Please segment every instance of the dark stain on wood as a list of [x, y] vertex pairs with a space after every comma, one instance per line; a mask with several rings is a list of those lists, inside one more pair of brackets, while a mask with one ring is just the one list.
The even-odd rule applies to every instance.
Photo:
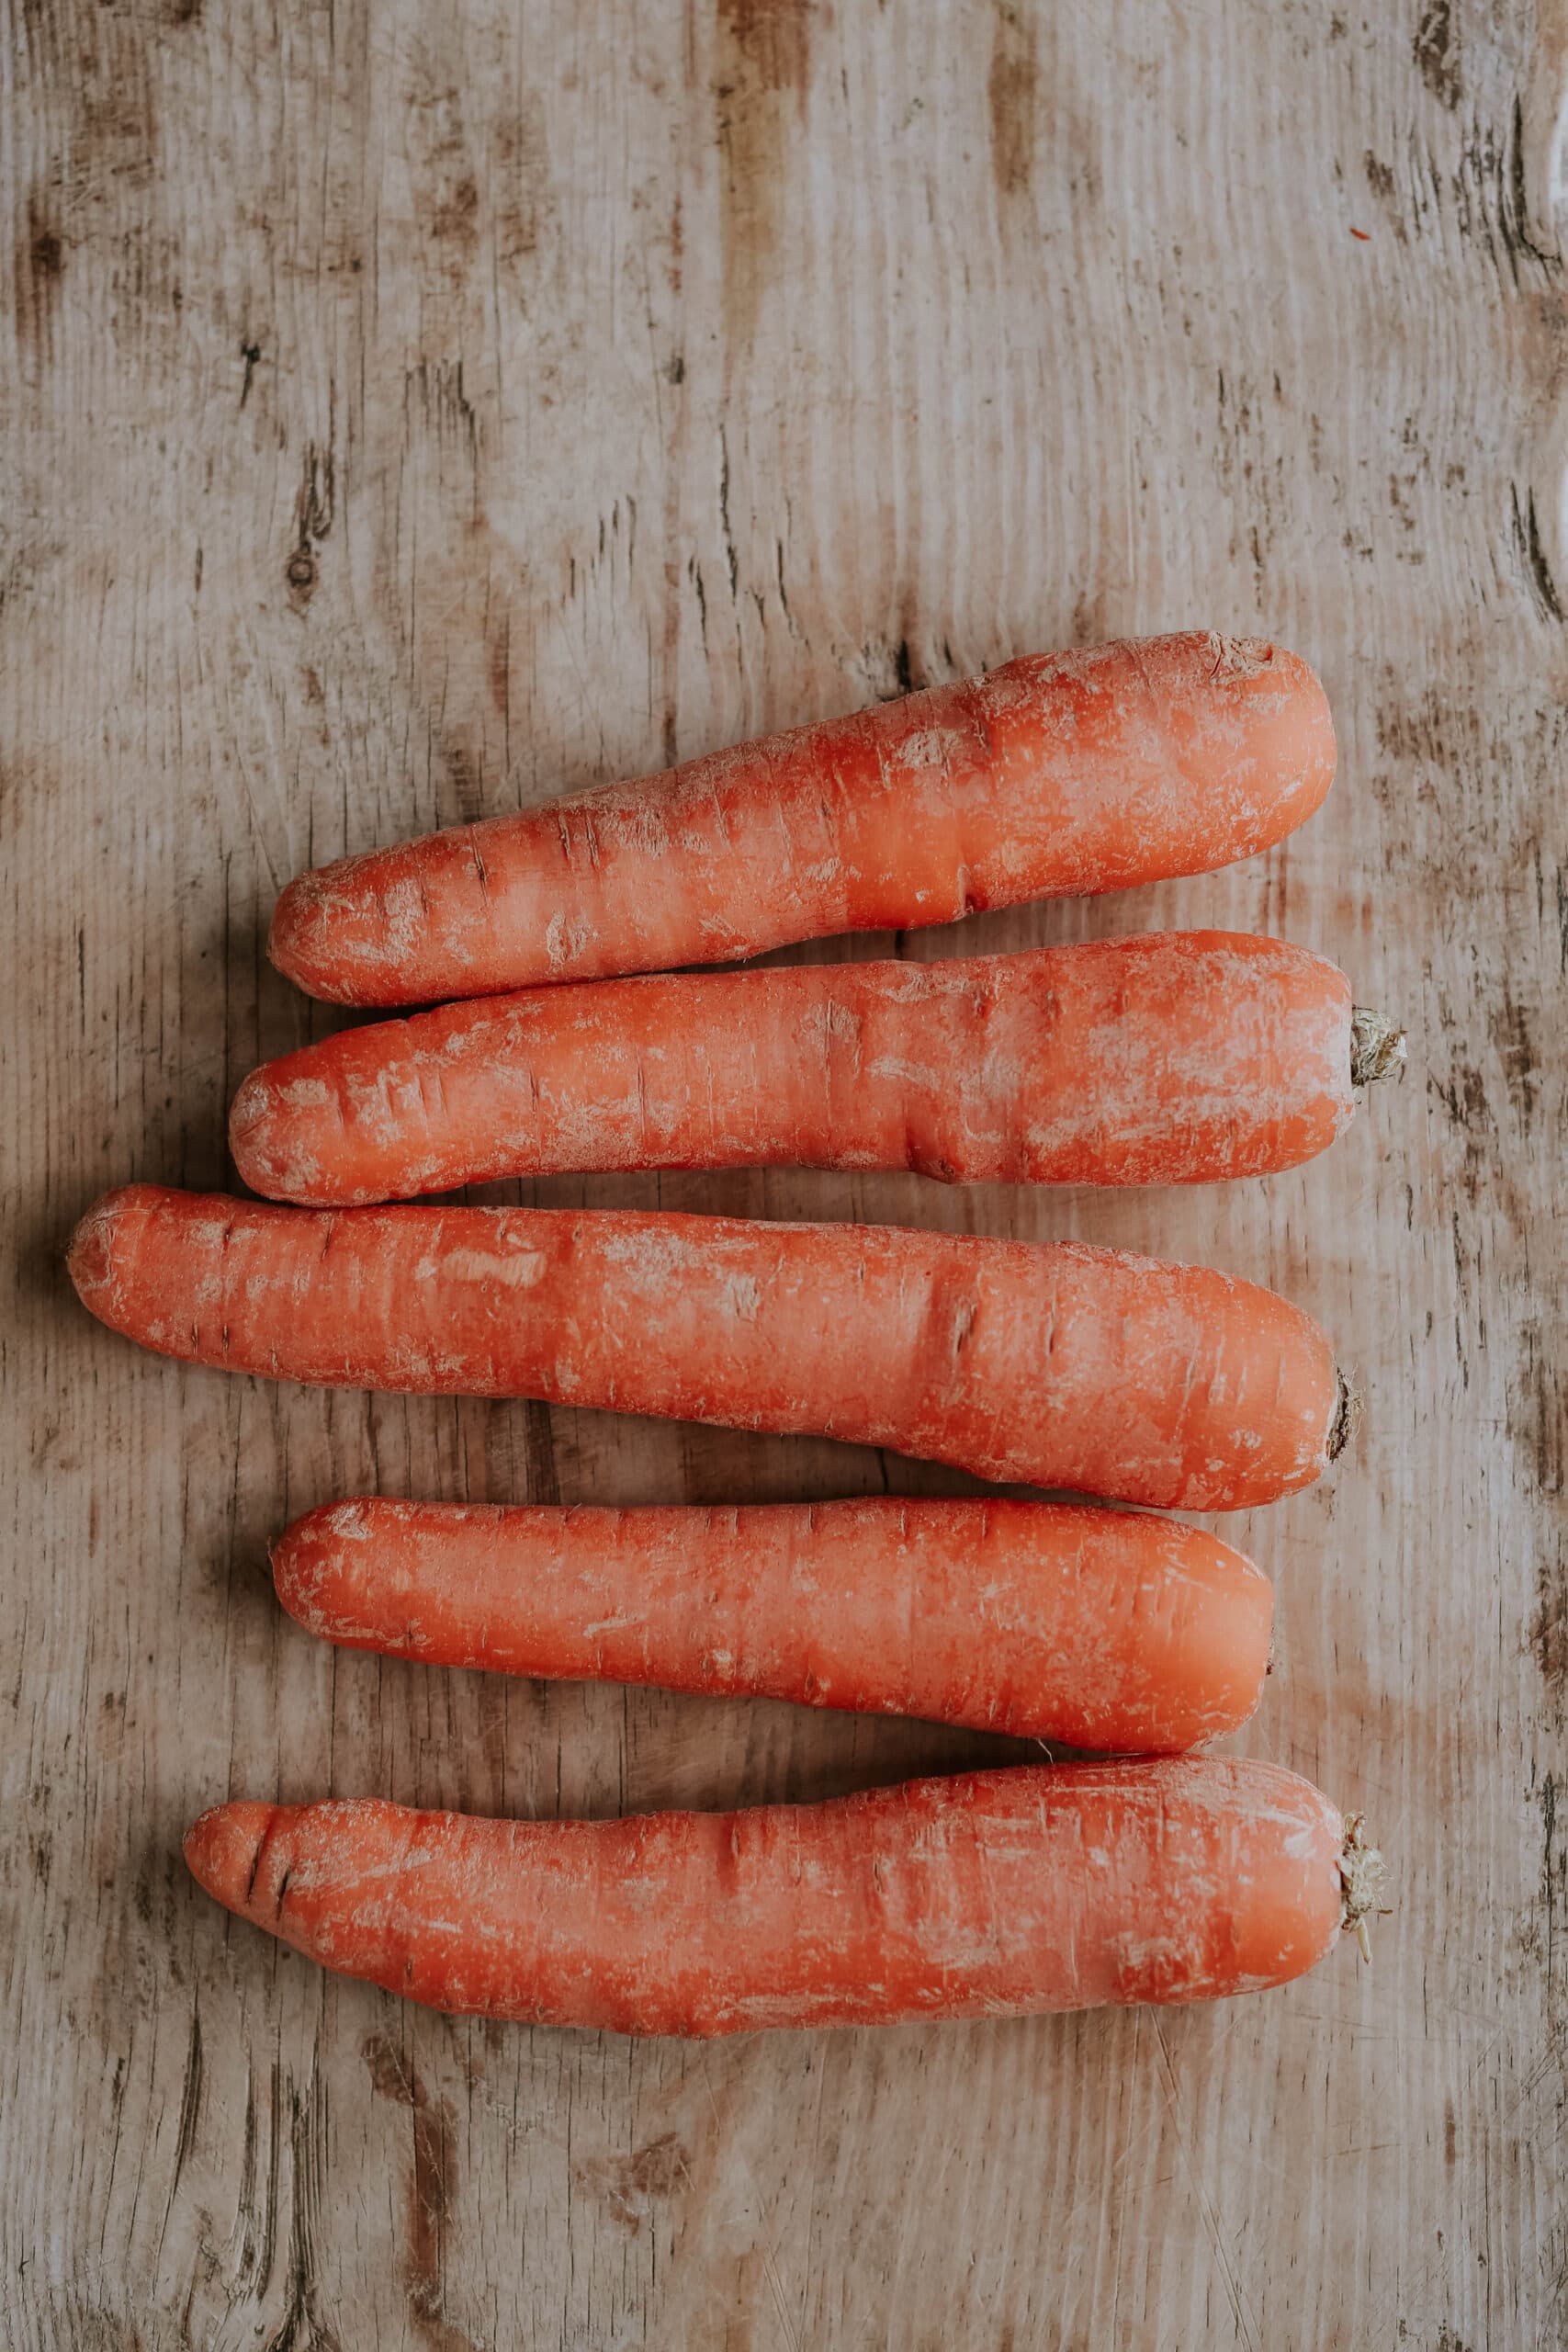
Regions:
[[1385, 757], [1448, 769], [1460, 766], [1477, 750], [1472, 718], [1429, 686], [1415, 697], [1401, 692], [1401, 682], [1390, 676], [1373, 716], [1379, 752]]
[[1511, 491], [1511, 536], [1533, 602], [1541, 619], [1561, 623], [1567, 617], [1542, 543], [1534, 491], [1528, 491], [1522, 499], [1517, 483]]
[[467, 174], [454, 182], [432, 217], [431, 231], [441, 241], [457, 240], [470, 251], [477, 234], [475, 224], [479, 205], [478, 183], [471, 175]]
[[560, 1501], [560, 1489], [553, 1441], [553, 1428], [550, 1406], [536, 1400], [528, 1400], [523, 1405], [527, 1496], [529, 1502], [555, 1505]]
[[1027, 193], [1032, 177], [1035, 143], [1035, 120], [1040, 81], [1037, 19], [1033, 9], [1010, 0], [999, 0], [987, 80], [987, 94], [993, 172], [998, 194], [1006, 200]]
[[1553, 1773], [1546, 1772], [1538, 1791], [1541, 1815], [1541, 1860], [1538, 1932], [1533, 1941], [1543, 1970], [1548, 2023], [1556, 2033], [1568, 2028], [1568, 1981], [1562, 1948], [1562, 1908], [1568, 1907], [1568, 1815], [1559, 1828], [1558, 1785]]
[[723, 307], [729, 338], [740, 347], [750, 345], [763, 300], [779, 259], [792, 160], [798, 149], [809, 81], [813, 0], [720, 0], [716, 16], [714, 90], [716, 130], [721, 163]]
[[1413, 41], [1414, 61], [1428, 91], [1448, 109], [1456, 107], [1462, 94], [1458, 32], [1451, 0], [1431, 0], [1422, 12]]
[[1509, 1434], [1522, 1453], [1538, 1492], [1546, 1497], [1561, 1497], [1564, 1487], [1565, 1400], [1553, 1347], [1537, 1323], [1528, 1323], [1519, 1334], [1520, 1360], [1508, 1391], [1507, 1423]]
[[47, 194], [36, 189], [29, 197], [16, 271], [16, 327], [18, 343], [45, 358], [49, 356], [53, 314], [65, 266], [65, 247]]
[[41, 287], [50, 288], [50, 282], [61, 276], [64, 266], [62, 243], [57, 232], [51, 228], [34, 212], [29, 223], [28, 261], [36, 296]]
[[416, 219], [422, 226], [434, 266], [453, 288], [460, 288], [468, 278], [478, 250], [479, 218], [479, 179], [466, 129], [461, 95], [456, 84], [424, 74], [411, 95], [408, 111], [410, 158], [414, 169]]
[[[1568, 1552], [1561, 1537], [1550, 1554], [1543, 1554], [1538, 1571], [1539, 1605], [1530, 1627], [1530, 1646], [1542, 1680], [1553, 1699], [1561, 1704], [1568, 1701]], [[1558, 1475], [1561, 1478], [1562, 1435], [1560, 1427], [1555, 1439]]]
[[1487, 1018], [1492, 1042], [1501, 1063], [1508, 1099], [1526, 1141], [1531, 1134], [1540, 1085], [1540, 1061], [1536, 1041], [1534, 1017], [1529, 1007], [1517, 999], [1506, 980], [1496, 1002], [1491, 1007]]
[[459, 742], [452, 739], [444, 745], [445, 762], [455, 804], [457, 821], [467, 824], [476, 821], [484, 815], [484, 791], [482, 775], [475, 760]]
[[504, 725], [509, 717], [510, 702], [510, 662], [511, 645], [510, 613], [504, 613], [489, 633], [487, 647], [487, 680], [492, 704]]
[[320, 571], [316, 546], [331, 533], [335, 509], [335, 466], [331, 447], [322, 450], [313, 442], [307, 447], [300, 489], [296, 503], [296, 540], [286, 565], [286, 578], [294, 609], [302, 612], [315, 591]]
[[449, 2336], [442, 2317], [444, 2250], [457, 2183], [455, 2118], [448, 2101], [432, 2102], [422, 2096], [413, 2102], [413, 2161], [410, 2199], [410, 2237], [407, 2275], [410, 2312], [427, 2327], [439, 2324], [443, 2342]]
[[803, 96], [807, 84], [813, 0], [719, 0], [717, 16], [720, 28], [760, 88]]
[[411, 2108], [416, 2103], [415, 2079], [411, 2069], [406, 2068], [396, 2046], [386, 2034], [371, 2034], [362, 2044], [362, 2053], [369, 2074], [372, 2088], [377, 2096]]
[[1529, 261], [1553, 277], [1562, 272], [1561, 255], [1544, 250], [1536, 243], [1530, 229], [1525, 172], [1522, 100], [1516, 95], [1512, 107], [1501, 173], [1498, 228], [1507, 254], [1516, 287], [1520, 283], [1520, 263]]
[[[476, 412], [465, 390], [463, 361], [423, 360], [404, 377], [404, 404], [408, 435], [412, 442], [416, 423], [426, 432], [440, 438], [449, 433], [465, 445], [470, 462], [478, 464], [479, 423]], [[416, 420], [415, 401], [421, 413]]]
[[1469, 1202], [1474, 1206], [1486, 1188], [1495, 1167], [1495, 1129], [1483, 1076], [1475, 1065], [1461, 1056], [1456, 1062], [1445, 1085], [1434, 1076], [1429, 1081], [1461, 1144], [1462, 1160], [1458, 1180]]
[[335, 468], [332, 449], [321, 450], [312, 442], [307, 448], [300, 492], [297, 510], [299, 536], [319, 541], [325, 538], [332, 529], [335, 508]]
[[659, 2135], [623, 2156], [604, 2155], [581, 2161], [574, 2166], [573, 2177], [579, 2186], [603, 2202], [608, 2213], [634, 2236], [658, 2203], [667, 2199], [691, 2179], [691, 2159], [679, 2135], [672, 2132]]
[[1526, 180], [1522, 102], [1516, 96], [1503, 132], [1472, 108], [1459, 119], [1464, 125], [1458, 150], [1458, 167], [1448, 183], [1459, 233], [1483, 248], [1512, 295], [1526, 291], [1529, 282], [1554, 281], [1562, 276], [1562, 257], [1537, 243], [1530, 223]]
[[519, 273], [536, 253], [553, 206], [545, 107], [537, 92], [524, 92], [515, 111], [508, 111], [495, 128], [492, 141], [493, 162], [489, 182], [494, 209], [495, 252], [498, 265], [503, 272]]
[[379, 2033], [367, 2036], [361, 2049], [376, 2095], [410, 2109], [412, 2122], [412, 2162], [408, 2191], [408, 2248], [403, 2275], [410, 2315], [423, 2338], [439, 2352], [474, 2352], [471, 2339], [449, 2323], [443, 2310], [445, 2253], [457, 2183], [455, 2112], [448, 2099], [432, 2100], [416, 2069], [405, 2061], [389, 2036]]
[[1396, 238], [1403, 243], [1408, 242], [1408, 232], [1400, 209], [1393, 167], [1369, 148], [1363, 155], [1363, 169], [1369, 189], [1378, 200]]

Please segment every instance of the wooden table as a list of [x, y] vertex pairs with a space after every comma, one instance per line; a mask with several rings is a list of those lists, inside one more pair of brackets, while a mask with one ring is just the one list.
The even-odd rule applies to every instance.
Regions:
[[[1559, 542], [1568, 295], [1549, 199], [1565, 38], [1513, 6], [1342, 10], [1236, 0], [1080, 7], [748, 0], [604, 8], [491, 0], [13, 0], [5, 35], [6, 254], [0, 687], [5, 1621], [0, 1807], [0, 2336], [17, 2346], [965, 2348], [1405, 2346], [1430, 2352], [1557, 2346], [1567, 2327], [1568, 1576], [1563, 1560], [1564, 695], [1568, 555]], [[1276, 632], [1321, 664], [1341, 729], [1341, 777], [1325, 810], [1278, 854], [1211, 879], [899, 940], [915, 958], [1178, 923], [1276, 929], [1332, 955], [1413, 1029], [1413, 1067], [1324, 1162], [1270, 1183], [1111, 1199], [788, 1173], [542, 1183], [525, 1198], [888, 1219], [1020, 1236], [1077, 1235], [1213, 1261], [1285, 1290], [1331, 1327], [1368, 1399], [1359, 1442], [1318, 1490], [1226, 1527], [1279, 1580], [1282, 1655], [1246, 1749], [1294, 1765], [1371, 1817], [1397, 1874], [1371, 1971], [1348, 1947], [1288, 1992], [1213, 2009], [675, 2046], [454, 2023], [316, 1972], [202, 1899], [180, 1862], [182, 1826], [218, 1796], [357, 1792], [532, 1815], [806, 1795], [1018, 1750], [930, 1727], [425, 1672], [313, 1645], [274, 1605], [264, 1547], [290, 1513], [344, 1492], [631, 1500], [939, 1491], [958, 1482], [874, 1454], [534, 1408], [323, 1395], [174, 1368], [91, 1325], [62, 1276], [63, 1238], [99, 1189], [134, 1176], [222, 1186], [226, 1101], [248, 1067], [332, 1025], [265, 966], [262, 932], [278, 884], [309, 861], [659, 763], [1046, 645], [1188, 623]]]

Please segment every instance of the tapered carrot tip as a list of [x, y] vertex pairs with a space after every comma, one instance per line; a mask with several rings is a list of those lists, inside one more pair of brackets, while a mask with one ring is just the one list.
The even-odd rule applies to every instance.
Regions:
[[281, 972], [313, 971], [330, 947], [333, 922], [333, 892], [328, 880], [332, 868], [316, 868], [297, 876], [286, 886], [276, 900], [269, 924], [266, 946], [267, 957]]
[[244, 1916], [256, 1917], [252, 1907], [265, 1841], [279, 1808], [265, 1802], [243, 1801], [219, 1804], [202, 1813], [186, 1832], [182, 1845], [186, 1862], [200, 1886], [224, 1906]]
[[120, 1306], [123, 1283], [146, 1221], [149, 1206], [163, 1196], [156, 1187], [131, 1184], [107, 1193], [84, 1216], [73, 1231], [66, 1254], [67, 1270], [80, 1299], [96, 1317], [114, 1328], [124, 1329]]
[[278, 1600], [291, 1616], [320, 1634], [331, 1628], [352, 1623], [365, 1613], [361, 1572], [355, 1564], [355, 1548], [362, 1553], [373, 1544], [376, 1513], [364, 1498], [320, 1506], [294, 1522], [269, 1544], [269, 1560]]
[[69, 1242], [66, 1258], [67, 1268], [77, 1293], [88, 1305], [107, 1285], [113, 1264], [115, 1229], [118, 1220], [118, 1195], [113, 1193], [96, 1204], [78, 1222]]

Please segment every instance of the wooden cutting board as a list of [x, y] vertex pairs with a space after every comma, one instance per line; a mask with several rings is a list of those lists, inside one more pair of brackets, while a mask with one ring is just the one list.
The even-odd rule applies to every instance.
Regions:
[[[1098, 2352], [1101, 2346], [1547, 2346], [1568, 2329], [1568, 1579], [1562, 1544], [1565, 554], [1560, 543], [1567, 291], [1551, 204], [1552, 129], [1568, 76], [1560, 12], [1438, 0], [1362, 12], [1239, 0], [1052, 8], [1025, 0], [692, 0], [687, 7], [393, 0], [17, 0], [4, 37], [4, 506], [0, 513], [0, 1067], [5, 1699], [0, 1713], [0, 2337], [19, 2346], [633, 2346]], [[1342, 734], [1341, 777], [1324, 812], [1276, 854], [1211, 879], [899, 938], [915, 959], [1182, 923], [1276, 930], [1332, 956], [1413, 1031], [1412, 1070], [1309, 1170], [1228, 1190], [1099, 1199], [788, 1172], [541, 1183], [525, 1197], [1082, 1237], [1214, 1262], [1286, 1291], [1325, 1322], [1367, 1394], [1360, 1441], [1320, 1489], [1224, 1526], [1279, 1581], [1281, 1655], [1246, 1750], [1293, 1765], [1370, 1817], [1396, 1872], [1371, 1971], [1348, 1948], [1286, 1993], [1215, 2008], [681, 2047], [453, 2023], [315, 1972], [201, 1899], [179, 1860], [182, 1826], [216, 1797], [359, 1792], [532, 1815], [804, 1796], [1020, 1751], [937, 1728], [428, 1672], [315, 1646], [273, 1603], [265, 1544], [290, 1514], [337, 1493], [703, 1501], [953, 1487], [939, 1472], [865, 1453], [524, 1407], [328, 1396], [174, 1368], [91, 1325], [62, 1278], [63, 1238], [99, 1189], [131, 1177], [223, 1185], [225, 1103], [250, 1066], [332, 1025], [265, 967], [261, 937], [276, 887], [306, 862], [605, 779], [1057, 643], [1189, 624], [1276, 633], [1321, 665]]]

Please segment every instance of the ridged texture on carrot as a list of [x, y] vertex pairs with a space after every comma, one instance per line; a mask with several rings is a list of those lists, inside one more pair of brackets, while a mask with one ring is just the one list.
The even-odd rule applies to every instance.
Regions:
[[895, 963], [652, 978], [531, 990], [344, 1032], [254, 1071], [238, 1091], [229, 1130], [239, 1173], [258, 1193], [311, 1204], [355, 1204], [546, 1171], [775, 1164], [914, 1170], [949, 1181], [1175, 1184], [1288, 1169], [1325, 1148], [1351, 1117], [1350, 986], [1334, 967], [1297, 946], [1243, 934], [1179, 933], [927, 966]]
[[296, 1521], [273, 1546], [273, 1572], [281, 1601], [309, 1629], [334, 1642], [446, 1666], [779, 1698], [839, 1708], [919, 1716], [1120, 1752], [1171, 1753], [1235, 1729], [1255, 1711], [1267, 1670], [1272, 1622], [1272, 1589], [1258, 1567], [1206, 1532], [1153, 1515], [1009, 1500], [868, 1499], [731, 1509], [481, 1507], [366, 1498], [326, 1506]]
[[1153, 1763], [1026, 1768], [921, 1781], [820, 1804], [718, 1814], [670, 1813], [601, 1822], [512, 1822], [412, 1811], [374, 1799], [292, 1807], [234, 1802], [202, 1815], [185, 1840], [188, 1866], [216, 1899], [323, 1964], [449, 2012], [631, 2033], [707, 2036], [753, 2030], [998, 2016], [1128, 2003], [1195, 2001], [1264, 1989], [1303, 1973], [1327, 1952], [1341, 1925], [1340, 1814], [1304, 1780], [1269, 1763], [1186, 1758]]
[[654, 776], [344, 860], [298, 877], [278, 899], [268, 947], [276, 965], [314, 995], [356, 1004], [399, 1004], [739, 957], [829, 933], [928, 925], [1039, 896], [1092, 893], [1222, 866], [1276, 842], [1318, 807], [1335, 774], [1335, 739], [1324, 691], [1307, 664], [1278, 646], [1194, 632], [1014, 661], [981, 678], [717, 752]]
[[675, 1215], [411, 1207], [314, 1212], [136, 1185], [107, 1196], [77, 1227], [69, 1260], [78, 1294], [98, 1317], [149, 1347], [194, 1362], [321, 1385], [477, 1396], [519, 1396], [760, 1430], [816, 1432], [947, 1462], [983, 1475], [1189, 1510], [1247, 1508], [1307, 1484], [1324, 1469], [1340, 1415], [1338, 1378], [1326, 1339], [1306, 1315], [1269, 1292], [1214, 1272], [1074, 1244], [1040, 1245], [863, 1226], [793, 1226]]

